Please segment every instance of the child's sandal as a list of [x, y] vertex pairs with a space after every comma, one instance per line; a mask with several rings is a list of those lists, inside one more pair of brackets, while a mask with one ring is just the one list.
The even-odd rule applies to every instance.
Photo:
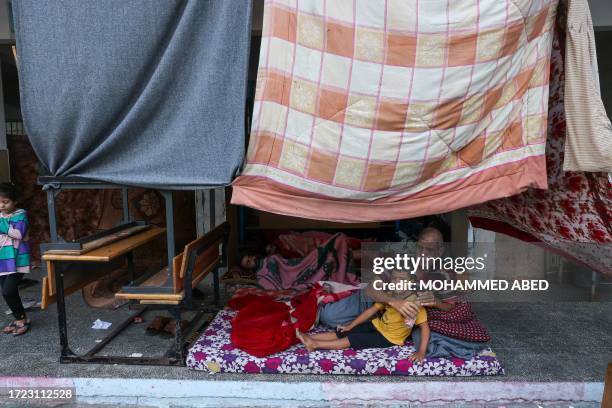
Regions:
[[15, 326], [12, 333], [13, 336], [19, 336], [24, 334], [29, 331], [30, 326], [30, 322], [31, 321], [27, 320], [22, 323], [15, 322]]
[[11, 334], [14, 331], [15, 327], [15, 321], [12, 321], [10, 324], [3, 328], [3, 333], [7, 334]]

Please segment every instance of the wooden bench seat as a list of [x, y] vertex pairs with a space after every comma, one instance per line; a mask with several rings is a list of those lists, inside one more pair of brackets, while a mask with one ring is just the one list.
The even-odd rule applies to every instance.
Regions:
[[[225, 222], [201, 237], [187, 244], [182, 252], [173, 258], [172, 279], [172, 293], [164, 292], [133, 293], [123, 290], [116, 293], [115, 297], [121, 299], [136, 300], [143, 304], [162, 304], [177, 305], [186, 298], [186, 281], [190, 281], [188, 288], [193, 289], [207, 276], [222, 264], [223, 256], [223, 247], [229, 231], [229, 224]], [[139, 286], [162, 287], [166, 284], [168, 277], [168, 270], [164, 268], [141, 283]]]
[[[116, 298], [128, 300], [139, 300], [143, 303], [148, 303], [152, 301], [156, 304], [178, 304], [183, 299], [184, 295], [183, 293], [128, 293], [121, 291], [115, 294]], [[164, 268], [152, 275], [139, 285], [141, 286], [148, 287], [161, 287], [166, 283], [167, 277], [167, 268]]]

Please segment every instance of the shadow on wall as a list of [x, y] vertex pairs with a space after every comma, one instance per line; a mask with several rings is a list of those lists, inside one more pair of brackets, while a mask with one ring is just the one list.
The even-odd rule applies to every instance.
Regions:
[[608, 115], [610, 118], [612, 115], [612, 21], [611, 26], [608, 31], [596, 31], [595, 35], [597, 55], [600, 83], [600, 87], [605, 108]]

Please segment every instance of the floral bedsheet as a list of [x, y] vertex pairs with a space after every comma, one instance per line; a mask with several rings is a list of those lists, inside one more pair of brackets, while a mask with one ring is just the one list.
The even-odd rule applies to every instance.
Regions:
[[221, 310], [189, 351], [187, 358], [187, 367], [193, 370], [206, 371], [212, 373], [225, 372], [238, 373], [270, 373], [331, 374], [386, 375], [424, 376], [482, 376], [503, 375], [505, 370], [490, 349], [483, 350], [480, 355], [469, 360], [457, 358], [430, 358], [421, 363], [413, 363], [407, 359], [415, 350], [410, 341], [403, 347], [397, 346], [385, 349], [368, 349], [356, 351], [351, 349], [341, 350], [308, 352], [302, 345], [298, 344], [282, 352], [263, 358], [257, 358], [233, 346], [230, 341], [231, 321], [237, 312], [230, 310]]

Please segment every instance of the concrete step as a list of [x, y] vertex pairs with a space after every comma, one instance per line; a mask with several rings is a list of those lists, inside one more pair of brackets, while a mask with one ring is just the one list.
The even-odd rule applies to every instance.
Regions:
[[11, 403], [7, 397], [9, 389], [40, 388], [71, 388], [77, 399], [66, 401], [64, 406], [93, 404], [101, 405], [152, 407], [271, 407], [388, 406], [400, 407], [433, 406], [470, 407], [575, 407], [599, 407], [603, 393], [603, 382], [527, 382], [505, 381], [412, 381], [407, 377], [405, 382], [360, 381], [358, 376], [350, 382], [316, 381], [311, 382], [257, 381], [230, 381], [210, 379], [186, 380], [119, 378], [55, 378], [33, 377], [0, 377], [1, 404]]

